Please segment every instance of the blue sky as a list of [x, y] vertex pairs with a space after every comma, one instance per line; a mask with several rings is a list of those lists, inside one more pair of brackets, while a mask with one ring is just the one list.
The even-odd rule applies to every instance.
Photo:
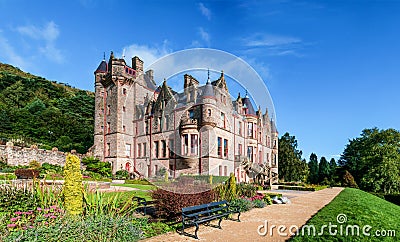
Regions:
[[0, 0], [0, 62], [12, 64], [28, 72], [84, 89], [93, 90], [93, 72], [103, 57], [103, 51], [108, 56], [111, 50], [121, 57], [124, 48], [126, 58], [137, 54], [148, 64], [168, 53], [194, 47], [209, 47], [229, 52], [244, 59], [261, 75], [269, 90], [275, 105], [278, 128], [281, 135], [287, 132], [296, 137], [306, 159], [313, 151], [319, 156], [338, 158], [350, 138], [358, 136], [364, 128], [391, 128], [400, 129], [399, 98], [400, 82], [400, 1], [179, 1], [97, 1], [93, 0], [69, 1], [34, 1]]

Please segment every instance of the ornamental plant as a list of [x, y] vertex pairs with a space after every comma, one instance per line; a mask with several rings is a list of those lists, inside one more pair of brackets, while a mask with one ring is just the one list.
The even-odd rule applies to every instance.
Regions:
[[82, 176], [80, 169], [80, 159], [76, 155], [68, 154], [66, 158], [66, 163], [64, 167], [64, 173], [65, 181], [63, 187], [64, 203], [64, 207], [68, 215], [77, 215], [81, 214], [83, 210], [82, 205], [83, 207]]

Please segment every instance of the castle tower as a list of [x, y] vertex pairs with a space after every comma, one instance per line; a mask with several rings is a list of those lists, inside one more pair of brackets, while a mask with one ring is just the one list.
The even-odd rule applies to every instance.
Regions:
[[94, 136], [94, 156], [100, 160], [104, 160], [104, 121], [104, 117], [105, 103], [106, 93], [102, 84], [101, 83], [101, 79], [104, 78], [108, 71], [108, 66], [107, 62], [103, 59], [94, 73], [95, 77], [95, 113]]

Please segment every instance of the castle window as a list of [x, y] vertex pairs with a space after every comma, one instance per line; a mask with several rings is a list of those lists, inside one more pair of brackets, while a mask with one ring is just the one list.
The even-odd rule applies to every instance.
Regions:
[[158, 131], [162, 131], [162, 119], [160, 116], [158, 119]]
[[222, 127], [225, 128], [226, 128], [226, 122], [225, 115], [222, 111], [221, 113], [221, 117]]
[[228, 175], [227, 170], [227, 166], [224, 166], [224, 176], [227, 176]]
[[218, 157], [222, 157], [222, 138], [220, 137], [218, 137], [217, 142], [218, 146], [218, 150], [217, 153]]
[[193, 155], [197, 155], [198, 153], [198, 135], [196, 134], [191, 134], [191, 154]]
[[208, 117], [211, 117], [212, 112], [211, 109], [208, 109]]
[[107, 124], [107, 133], [111, 133], [111, 126], [109, 121]]
[[158, 158], [159, 158], [159, 141], [155, 141], [154, 143], [155, 147], [154, 145], [155, 149], [154, 152], [155, 150], [155, 157]]
[[259, 150], [259, 163], [262, 164], [262, 152], [263, 151]]
[[242, 122], [239, 121], [238, 126], [238, 131], [239, 135], [242, 135]]
[[126, 112], [126, 108], [127, 107], [123, 106], [123, 112]]
[[145, 133], [148, 134], [149, 132], [149, 124], [147, 120], [145, 122]]
[[242, 144], [238, 144], [238, 154], [241, 155], [242, 155]]
[[142, 150], [141, 145], [139, 142], [137, 149], [138, 153], [137, 157], [142, 157], [142, 151], [141, 148]]
[[248, 137], [251, 138], [253, 137], [253, 123], [249, 122], [251, 123], [248, 123]]
[[126, 144], [125, 146], [126, 150], [125, 148], [125, 153], [126, 157], [130, 157], [131, 155], [131, 144]]
[[123, 125], [123, 132], [126, 132], [126, 127], [127, 126]]
[[194, 110], [192, 109], [188, 111], [189, 113], [189, 118], [192, 119], [194, 118]]
[[107, 150], [106, 156], [110, 156], [111, 152], [111, 148], [110, 143], [107, 143], [106, 148], [106, 152]]
[[226, 139], [224, 139], [224, 157], [226, 157], [227, 159], [228, 155], [228, 140]]
[[253, 162], [253, 147], [252, 146], [248, 146], [247, 152], [247, 156], [250, 161]]
[[111, 115], [110, 114], [111, 110], [110, 112], [111, 109], [109, 104], [107, 107], [107, 115]]
[[146, 143], [143, 143], [143, 156], [146, 157], [147, 153], [147, 148]]
[[166, 142], [167, 141], [163, 140], [161, 142], [161, 151], [162, 157], [167, 157], [167, 151]]
[[188, 154], [188, 150], [189, 140], [188, 134], [184, 134], [186, 135], [183, 135], [183, 154], [186, 155]]
[[171, 139], [169, 141], [169, 157], [172, 157], [170, 158], [174, 157], [174, 141], [175, 140]]
[[127, 93], [127, 92], [126, 88], [123, 88], [123, 95], [126, 95]]
[[169, 128], [169, 115], [166, 115], [164, 119], [163, 125], [164, 123], [165, 130], [169, 130], [170, 126]]
[[220, 165], [219, 168], [219, 176], [222, 176], [222, 165]]

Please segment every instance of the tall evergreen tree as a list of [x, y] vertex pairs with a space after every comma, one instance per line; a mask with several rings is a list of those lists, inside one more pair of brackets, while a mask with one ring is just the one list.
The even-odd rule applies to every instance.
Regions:
[[325, 178], [329, 180], [330, 174], [330, 167], [328, 162], [325, 157], [321, 157], [319, 165], [318, 178], [318, 182], [321, 183]]
[[279, 140], [279, 146], [278, 150], [279, 154], [279, 178], [288, 181], [303, 181], [306, 179], [308, 172], [308, 168], [305, 162], [301, 160], [302, 151], [297, 148], [298, 145], [295, 136], [290, 136], [289, 133], [285, 133]]
[[336, 175], [336, 170], [337, 164], [335, 159], [333, 158], [332, 157], [329, 163], [330, 171], [330, 175], [329, 180], [332, 181], [335, 179]]
[[309, 180], [308, 178], [309, 183], [313, 184], [317, 184], [318, 182], [318, 176], [319, 172], [318, 159], [316, 154], [314, 153], [313, 152], [310, 156], [310, 159], [308, 164], [309, 170]]

